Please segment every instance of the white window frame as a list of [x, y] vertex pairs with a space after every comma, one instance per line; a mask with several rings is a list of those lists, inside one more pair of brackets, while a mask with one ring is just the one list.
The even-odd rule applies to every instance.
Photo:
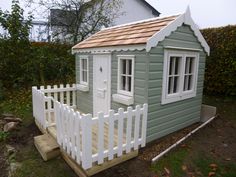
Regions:
[[[199, 61], [199, 52], [190, 51], [186, 50], [174, 50], [166, 49], [164, 52], [164, 58], [163, 75], [162, 94], [162, 99], [161, 103], [164, 104], [170, 103], [186, 99], [191, 98], [196, 96], [197, 88], [198, 71]], [[179, 78], [178, 93], [168, 94], [168, 85], [169, 69], [170, 57], [180, 57], [182, 58], [180, 62], [180, 76]], [[184, 91], [184, 82], [185, 70], [186, 58], [189, 57], [194, 57], [195, 59], [193, 75], [193, 79], [192, 88], [191, 90]]]
[[[133, 55], [119, 55], [117, 56], [118, 58], [118, 66], [117, 79], [118, 77], [117, 82], [117, 93], [123, 95], [133, 97], [134, 91], [134, 68], [135, 56]], [[121, 63], [121, 60], [131, 60], [132, 64], [131, 63], [132, 68], [131, 81], [131, 89], [130, 93], [129, 91], [125, 91], [120, 88], [121, 85], [120, 85], [121, 65], [120, 67]]]
[[[83, 85], [88, 86], [89, 84], [89, 61], [88, 56], [80, 56], [80, 84]], [[87, 82], [84, 82], [82, 78], [83, 78], [83, 74], [82, 70], [83, 72], [82, 60], [87, 60]]]

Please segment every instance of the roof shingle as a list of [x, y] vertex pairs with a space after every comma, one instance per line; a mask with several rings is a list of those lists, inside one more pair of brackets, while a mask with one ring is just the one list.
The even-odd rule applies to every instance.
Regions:
[[148, 21], [139, 22], [131, 24], [109, 28], [100, 31], [96, 33], [87, 39], [79, 43], [72, 48], [74, 49], [81, 49], [94, 48], [103, 47], [114, 46], [129, 45], [142, 44], [146, 44], [149, 38], [151, 37], [169, 24], [173, 21], [179, 16], [177, 14], [176, 16], [172, 16], [163, 18], [158, 18], [152, 19]]

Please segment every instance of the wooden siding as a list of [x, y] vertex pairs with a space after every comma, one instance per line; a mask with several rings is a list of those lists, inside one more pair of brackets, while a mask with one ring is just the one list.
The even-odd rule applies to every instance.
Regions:
[[[112, 58], [111, 66], [112, 68], [111, 87], [111, 94], [116, 94], [117, 92], [117, 73], [118, 63], [118, 59], [117, 55], [135, 55], [134, 63], [134, 104], [132, 105], [136, 106], [135, 105], [147, 103], [147, 90], [148, 88], [146, 82], [147, 84], [148, 63], [147, 56], [145, 51], [137, 51], [133, 52], [124, 52], [120, 53], [120, 52], [113, 53]], [[126, 111], [127, 107], [128, 106], [115, 102], [111, 99], [111, 109], [113, 109], [116, 111], [120, 108], [124, 108]]]
[[[88, 62], [89, 60], [89, 90], [88, 92], [84, 92], [77, 90], [77, 108], [83, 113], [93, 113], [93, 59], [91, 53], [89, 56]], [[76, 83], [79, 84], [80, 80], [80, 65], [79, 56], [77, 53], [76, 58]]]
[[202, 100], [203, 84], [204, 79], [205, 63], [205, 59], [206, 55], [204, 51], [200, 52], [198, 77], [197, 88], [197, 95], [196, 97], [163, 105], [161, 105], [162, 87], [163, 70], [164, 50], [164, 46], [170, 46], [188, 48], [192, 48], [203, 49], [192, 31], [188, 26], [185, 25], [180, 27], [169, 36], [156, 47], [151, 50], [149, 56], [149, 63], [148, 86], [148, 101], [149, 107], [148, 112], [147, 135], [147, 142], [149, 142], [192, 124], [200, 120], [200, 112]]

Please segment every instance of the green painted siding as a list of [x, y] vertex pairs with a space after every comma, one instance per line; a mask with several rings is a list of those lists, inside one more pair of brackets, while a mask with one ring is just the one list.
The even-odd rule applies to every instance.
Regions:
[[197, 95], [196, 97], [183, 100], [172, 103], [161, 105], [162, 87], [163, 70], [164, 52], [164, 46], [170, 46], [187, 48], [191, 48], [202, 49], [200, 44], [191, 29], [187, 26], [180, 27], [169, 36], [165, 38], [165, 40], [158, 44], [159, 45], [151, 50], [149, 56], [148, 93], [148, 100], [149, 108], [148, 113], [147, 136], [147, 142], [149, 142], [192, 124], [200, 120], [200, 113], [202, 98], [203, 85], [205, 65], [205, 52], [200, 52], [198, 77], [197, 90]]
[[[148, 56], [145, 51], [136, 51], [132, 52], [116, 52], [112, 54], [112, 60], [111, 64], [112, 69], [111, 86], [111, 94], [116, 94], [117, 92], [117, 75], [118, 63], [118, 59], [117, 55], [133, 55], [135, 56], [134, 63], [134, 102], [133, 106], [140, 104], [141, 105], [145, 103], [147, 103], [147, 90], [148, 88], [146, 82], [147, 84], [148, 63], [148, 59], [147, 61]], [[113, 109], [116, 111], [120, 108], [124, 108], [126, 111], [127, 107], [128, 106], [115, 102], [111, 99], [111, 109]]]
[[[90, 91], [86, 92], [77, 91], [77, 108], [83, 113], [93, 113], [93, 60], [92, 55], [89, 55], [89, 90]], [[80, 63], [79, 56], [77, 53], [76, 58], [76, 83], [79, 84], [80, 80]]]

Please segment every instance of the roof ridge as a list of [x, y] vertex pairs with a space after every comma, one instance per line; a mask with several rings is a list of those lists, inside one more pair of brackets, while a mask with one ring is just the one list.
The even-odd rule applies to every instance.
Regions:
[[174, 14], [172, 15], [164, 16], [160, 17], [156, 17], [142, 20], [137, 21], [124, 24], [114, 26], [105, 28], [100, 31], [111, 29], [122, 27], [126, 27], [127, 26], [141, 23], [153, 21], [166, 18], [171, 17], [179, 16], [183, 14]]

